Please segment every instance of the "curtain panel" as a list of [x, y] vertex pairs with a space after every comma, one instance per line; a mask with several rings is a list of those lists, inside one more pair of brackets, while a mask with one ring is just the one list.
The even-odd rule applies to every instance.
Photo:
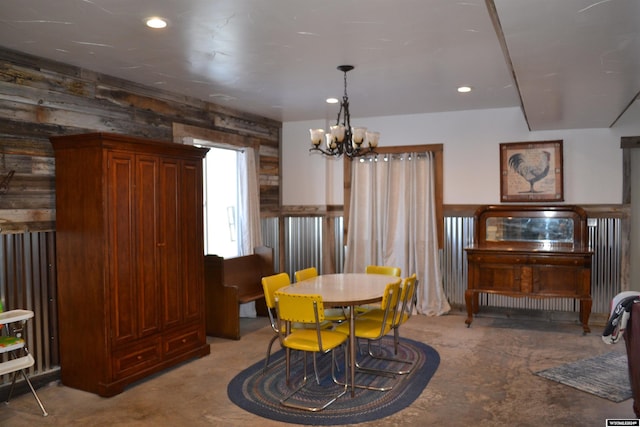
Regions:
[[[260, 204], [258, 180], [256, 170], [255, 151], [251, 147], [247, 147], [238, 153], [237, 161], [238, 185], [238, 209], [240, 229], [240, 255], [252, 254], [255, 247], [262, 245], [260, 213]], [[255, 318], [257, 315], [254, 301], [240, 305], [240, 317], [246, 317]]]
[[436, 215], [434, 199], [434, 162], [432, 153], [418, 153], [392, 154], [353, 161], [352, 167], [352, 185], [345, 265], [345, 272], [363, 272], [368, 264], [400, 266], [404, 277], [416, 273], [419, 280], [416, 309], [419, 314], [440, 315], [450, 311], [450, 306], [444, 293], [439, 259]]
[[238, 167], [239, 199], [238, 203], [239, 209], [239, 219], [241, 230], [241, 255], [244, 255], [253, 253], [254, 248], [262, 245], [259, 185], [258, 181], [255, 149], [246, 146], [238, 155]]

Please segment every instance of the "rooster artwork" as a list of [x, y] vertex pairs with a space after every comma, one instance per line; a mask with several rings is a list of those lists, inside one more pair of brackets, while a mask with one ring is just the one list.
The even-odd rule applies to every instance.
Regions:
[[500, 143], [501, 172], [501, 200], [505, 202], [524, 201], [563, 201], [562, 164], [562, 140], [513, 143]]
[[548, 175], [550, 168], [551, 153], [543, 150], [528, 150], [523, 152], [514, 154], [509, 157], [508, 162], [509, 167], [529, 183], [529, 190], [521, 193], [536, 193], [534, 186], [535, 183], [543, 179]]

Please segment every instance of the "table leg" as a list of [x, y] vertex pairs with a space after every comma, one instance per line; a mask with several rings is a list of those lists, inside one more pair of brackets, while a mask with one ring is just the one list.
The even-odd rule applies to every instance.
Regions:
[[355, 395], [355, 382], [356, 360], [356, 348], [355, 325], [355, 306], [351, 304], [350, 308], [349, 323], [349, 345], [350, 367], [351, 392], [351, 396], [354, 397]]

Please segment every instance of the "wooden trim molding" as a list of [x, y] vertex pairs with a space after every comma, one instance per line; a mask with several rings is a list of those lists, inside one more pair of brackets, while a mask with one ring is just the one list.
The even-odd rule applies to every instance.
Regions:
[[[589, 218], [616, 218], [627, 219], [630, 215], [630, 206], [623, 204], [579, 204], [578, 206], [584, 210]], [[451, 217], [457, 216], [462, 217], [473, 217], [477, 209], [482, 205], [478, 204], [460, 205], [455, 205], [449, 204], [444, 206], [444, 216]], [[550, 206], [561, 205], [563, 204], [550, 204]]]
[[173, 138], [175, 143], [184, 144], [193, 139], [200, 139], [219, 143], [239, 148], [244, 147], [250, 147], [258, 151], [260, 147], [260, 139], [244, 135], [235, 134], [179, 123], [173, 123]]

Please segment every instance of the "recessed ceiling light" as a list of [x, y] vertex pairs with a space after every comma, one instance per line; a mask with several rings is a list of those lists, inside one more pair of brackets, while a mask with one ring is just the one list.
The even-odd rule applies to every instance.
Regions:
[[151, 17], [146, 19], [146, 25], [151, 28], [157, 29], [161, 29], [167, 27], [167, 22], [165, 19], [158, 17]]
[[340, 101], [336, 98], [327, 98], [326, 101], [326, 103], [333, 104], [335, 104], [339, 102]]
[[457, 91], [460, 93], [466, 93], [471, 92], [472, 88], [473, 87], [467, 86], [461, 86], [457, 88]]

